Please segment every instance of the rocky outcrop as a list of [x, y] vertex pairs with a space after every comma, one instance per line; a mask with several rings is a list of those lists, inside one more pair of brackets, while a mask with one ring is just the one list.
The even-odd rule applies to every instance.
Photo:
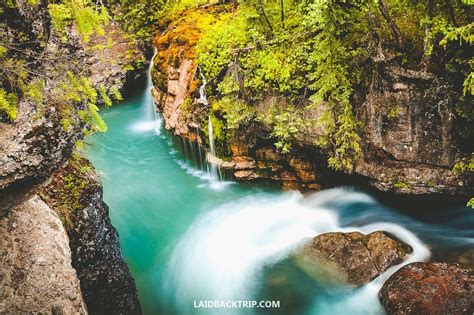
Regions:
[[0, 217], [13, 205], [28, 199], [36, 191], [34, 190], [68, 159], [74, 148], [75, 141], [79, 139], [79, 129], [81, 125], [77, 120], [77, 127], [66, 132], [60, 123], [60, 116], [55, 109], [51, 108], [45, 116], [37, 120], [33, 119], [34, 111], [30, 102], [22, 102], [20, 106], [19, 118], [12, 124], [4, 124], [0, 122], [0, 151], [3, 155], [0, 159]]
[[[7, 123], [0, 118], [0, 215], [4, 214], [6, 209], [29, 198], [34, 193], [34, 189], [54, 172], [70, 155], [83, 127], [77, 116], [76, 110], [70, 113], [71, 128], [67, 131], [61, 124], [61, 117], [58, 106], [49, 105], [42, 108], [32, 101], [24, 98], [19, 100], [17, 120]], [[22, 47], [28, 54], [32, 52], [41, 52], [45, 55], [56, 56], [61, 52], [73, 58], [81, 58], [81, 52], [77, 42], [73, 41], [64, 46], [58, 38], [51, 35], [51, 28], [47, 6], [43, 3], [33, 6], [29, 5], [26, 1], [16, 1], [14, 6], [2, 7], [2, 13], [0, 17], [0, 25], [5, 42], [29, 38], [28, 45]], [[36, 62], [34, 72], [46, 73], [52, 65], [45, 62]], [[45, 76], [45, 94], [50, 93], [55, 83]]]
[[463, 268], [456, 264], [438, 263], [426, 263], [417, 262], [408, 265], [402, 268], [392, 275], [385, 283], [379, 293], [379, 299], [389, 314], [403, 314], [424, 315], [447, 314], [472, 314], [474, 311], [474, 273], [472, 270]]
[[53, 209], [57, 209], [63, 221], [68, 227], [69, 242], [72, 254], [72, 264], [77, 272], [86, 304], [90, 313], [95, 314], [141, 314], [135, 283], [125, 262], [120, 247], [118, 233], [111, 223], [108, 208], [102, 198], [102, 187], [90, 162], [84, 159], [75, 159], [54, 175], [52, 180], [42, 191], [41, 195]]
[[[86, 53], [85, 62], [88, 66], [88, 71], [90, 71], [90, 77], [95, 87], [103, 86], [109, 91], [113, 86], [122, 92], [127, 81], [133, 81], [145, 71], [144, 63], [145, 61], [143, 53], [138, 49], [135, 43], [127, 38], [120, 25], [114, 21], [110, 21], [104, 28], [104, 35], [93, 34], [88, 42], [82, 44]], [[73, 33], [77, 33], [75, 29]]]
[[71, 266], [71, 254], [66, 233], [56, 213], [36, 196], [10, 209], [8, 215], [0, 218], [0, 314], [86, 314], [86, 311], [75, 269]]
[[[292, 151], [286, 154], [276, 154], [270, 127], [258, 121], [237, 131], [237, 136], [215, 139], [218, 155], [222, 160], [214, 158], [210, 160], [230, 170], [237, 180], [257, 180], [262, 179], [278, 181], [287, 189], [308, 189], [315, 190], [337, 184], [357, 183], [372, 186], [381, 191], [415, 195], [424, 194], [470, 195], [474, 193], [474, 177], [470, 174], [454, 174], [452, 170], [456, 162], [468, 157], [460, 147], [455, 128], [456, 124], [455, 99], [459, 96], [449, 79], [430, 72], [410, 70], [392, 60], [364, 63], [365, 82], [351, 101], [357, 117], [363, 124], [363, 132], [360, 132], [362, 153], [351, 173], [335, 172], [327, 168], [328, 150], [317, 146], [318, 139], [324, 134], [323, 125], [316, 123], [325, 110], [325, 105], [303, 108], [300, 118], [305, 122], [292, 137]], [[185, 45], [173, 47], [184, 40], [180, 34], [182, 21], [194, 13], [184, 12], [184, 18], [172, 23], [167, 31], [156, 38], [158, 49], [167, 51], [160, 64], [156, 65], [154, 77], [155, 87], [155, 101], [159, 110], [163, 113], [166, 127], [177, 135], [205, 146], [207, 142], [207, 117], [211, 111], [224, 126], [227, 120], [212, 109], [213, 98], [220, 95], [209, 95], [210, 105], [199, 100], [197, 88], [202, 82], [197, 74], [199, 67], [193, 52], [199, 34]], [[269, 92], [271, 101], [285, 103], [284, 98]], [[261, 151], [267, 151], [272, 158], [267, 160], [261, 158]], [[263, 117], [269, 113], [259, 112]], [[253, 108], [255, 104], [248, 104]]]
[[319, 277], [329, 274], [339, 281], [360, 285], [368, 282], [381, 274], [390, 267], [403, 262], [412, 251], [411, 247], [392, 238], [382, 231], [378, 231], [365, 235], [359, 232], [344, 233], [340, 232], [332, 232], [319, 235], [301, 249], [297, 256], [298, 264], [311, 275]]
[[191, 133], [190, 128], [185, 121], [186, 117], [182, 112], [182, 106], [188, 94], [188, 85], [193, 74], [196, 68], [192, 60], [185, 59], [176, 68], [170, 65], [168, 71], [166, 78], [167, 89], [166, 93], [160, 92], [154, 89], [154, 98], [160, 100], [158, 103], [160, 107], [162, 114], [165, 119], [165, 128], [173, 130], [178, 135], [191, 140], [197, 140], [195, 136]]
[[454, 128], [456, 114], [454, 110], [456, 95], [448, 80], [427, 72], [407, 70], [390, 63], [382, 66], [374, 76], [371, 88], [364, 103], [358, 109], [360, 118], [365, 122], [363, 137], [363, 156], [355, 165], [355, 172], [368, 177], [379, 190], [386, 191], [392, 190], [417, 194], [433, 192], [452, 194], [471, 194], [474, 181], [472, 177], [456, 175], [452, 171], [455, 161], [462, 157], [455, 137]]
[[[78, 211], [68, 213], [64, 203], [50, 208], [35, 196], [41, 186], [70, 159], [77, 140], [81, 139], [90, 121], [82, 115], [88, 108], [86, 103], [70, 101], [76, 98], [57, 94], [64, 89], [63, 85], [72, 84], [67, 78], [78, 81], [77, 76], [87, 76], [98, 91], [97, 104], [105, 103], [104, 92], [112, 99], [119, 94], [110, 92], [122, 90], [127, 79], [137, 74], [143, 59], [132, 42], [126, 39], [118, 24], [113, 21], [106, 25], [104, 35], [92, 35], [88, 44], [82, 41], [74, 26], [64, 30], [68, 36], [67, 42], [53, 27], [46, 2], [34, 2], [20, 0], [1, 5], [0, 21], [2, 48], [4, 43], [15, 48], [7, 50], [13, 60], [25, 61], [29, 83], [40, 77], [42, 83], [35, 98], [20, 93], [17, 118], [11, 121], [0, 113], [0, 231], [2, 245], [0, 249], [0, 313], [40, 313], [71, 314], [86, 313], [82, 295], [90, 313], [138, 314], [140, 310], [135, 285], [121, 254], [117, 233], [109, 221], [107, 207], [102, 200], [101, 185], [82, 179], [71, 186], [63, 183], [69, 190], [68, 201], [74, 202], [85, 187], [79, 185], [88, 182], [87, 200]], [[69, 231], [69, 243], [60, 222], [52, 209], [60, 213], [64, 225]], [[75, 230], [70, 230], [73, 221]]]
[[[0, 116], [0, 216], [9, 207], [29, 198], [41, 184], [68, 160], [78, 139], [82, 138], [82, 131], [84, 124], [77, 113], [85, 108], [80, 104], [75, 104], [67, 114], [68, 128], [65, 128], [63, 119], [66, 114], [60, 110], [66, 105], [51, 101], [46, 104], [39, 104], [26, 98], [20, 98], [17, 119], [12, 122], [2, 121]], [[143, 57], [131, 41], [128, 41], [118, 25], [113, 21], [105, 27], [105, 34], [101, 36], [93, 35], [88, 43], [82, 42], [74, 27], [71, 30], [71, 37], [66, 44], [54, 33], [46, 4], [41, 2], [33, 6], [24, 1], [15, 1], [15, 6], [4, 8], [0, 20], [0, 26], [8, 32], [8, 41], [23, 36], [30, 36], [31, 40], [24, 48], [27, 54], [42, 52], [43, 56], [50, 56], [35, 63], [34, 73], [46, 73], [59, 71], [55, 62], [72, 63], [61, 71], [75, 71], [72, 67], [87, 64], [90, 78], [96, 88], [104, 87], [108, 92], [112, 87], [122, 91], [127, 78], [136, 75], [140, 68]], [[53, 94], [57, 83], [54, 78], [42, 75], [45, 81], [44, 98], [48, 100], [48, 95]]]

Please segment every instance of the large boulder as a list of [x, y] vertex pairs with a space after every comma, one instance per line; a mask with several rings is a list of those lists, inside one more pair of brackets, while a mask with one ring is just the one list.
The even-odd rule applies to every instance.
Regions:
[[379, 299], [389, 314], [396, 314], [400, 315], [405, 314], [427, 315], [442, 314], [473, 314], [474, 310], [474, 272], [470, 269], [463, 268], [456, 264], [440, 263], [426, 263], [417, 262], [408, 265], [402, 268], [392, 275], [385, 283], [379, 293]]
[[35, 195], [32, 198], [12, 208], [6, 216], [0, 217], [0, 314], [87, 314], [76, 271], [71, 264], [71, 253], [65, 231], [57, 214]]
[[390, 267], [403, 262], [412, 251], [411, 247], [393, 238], [382, 231], [377, 231], [366, 235], [359, 232], [344, 233], [340, 232], [333, 232], [322, 234], [313, 238], [311, 242], [304, 246], [297, 256], [297, 261], [300, 266], [311, 275], [320, 278], [322, 276], [328, 278], [327, 280], [335, 280], [360, 285], [370, 281], [382, 273]]

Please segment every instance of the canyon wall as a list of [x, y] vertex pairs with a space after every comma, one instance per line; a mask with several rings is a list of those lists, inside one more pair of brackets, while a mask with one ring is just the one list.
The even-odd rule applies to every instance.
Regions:
[[[11, 121], [0, 115], [0, 243], [0, 313], [105, 314], [141, 314], [135, 284], [121, 253], [118, 234], [110, 222], [107, 205], [102, 201], [102, 189], [97, 178], [89, 174], [75, 173], [77, 182], [89, 183], [87, 191], [81, 191], [81, 207], [77, 208], [72, 199], [58, 204], [60, 195], [48, 195], [55, 180], [64, 175], [78, 140], [83, 138], [86, 124], [80, 116], [84, 108], [73, 104], [68, 112], [64, 111], [64, 104], [58, 103], [41, 104], [28, 98], [20, 98], [17, 117]], [[87, 74], [95, 88], [123, 90], [127, 79], [132, 79], [145, 71], [131, 65], [137, 60], [143, 60], [143, 55], [127, 38], [116, 22], [111, 21], [105, 26], [103, 35], [92, 35], [89, 42], [82, 41], [74, 25], [68, 31], [70, 41], [64, 42], [53, 29], [46, 2], [32, 3], [19, 0], [2, 8], [0, 22], [3, 39], [13, 44], [27, 36], [33, 39], [21, 48], [28, 55], [34, 55], [40, 52], [49, 58], [38, 59], [28, 71], [35, 73], [44, 73], [44, 95], [53, 94], [58, 83], [47, 73], [58, 70], [64, 60], [50, 61], [58, 56], [66, 56], [71, 64], [65, 67], [86, 66]], [[65, 220], [66, 208], [70, 216]], [[67, 112], [67, 124], [64, 120]]]

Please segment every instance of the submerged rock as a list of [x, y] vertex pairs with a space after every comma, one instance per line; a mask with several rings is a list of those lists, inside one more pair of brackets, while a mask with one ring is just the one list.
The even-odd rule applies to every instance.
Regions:
[[334, 232], [318, 235], [297, 254], [297, 261], [300, 266], [311, 275], [318, 278], [325, 277], [330, 281], [345, 282], [360, 285], [368, 282], [378, 276], [390, 267], [403, 262], [412, 251], [411, 247], [392, 238], [382, 231], [378, 231], [365, 235], [359, 232], [344, 233], [340, 232]]
[[463, 268], [456, 264], [438, 263], [426, 263], [417, 262], [408, 265], [402, 268], [392, 275], [385, 283], [379, 293], [379, 299], [389, 314], [411, 314], [415, 315], [442, 314], [472, 314], [474, 311], [474, 273], [471, 269]]
[[56, 213], [35, 195], [30, 199], [11, 209], [7, 215], [0, 218], [0, 314], [87, 314], [76, 273], [71, 264], [71, 253], [65, 231]]

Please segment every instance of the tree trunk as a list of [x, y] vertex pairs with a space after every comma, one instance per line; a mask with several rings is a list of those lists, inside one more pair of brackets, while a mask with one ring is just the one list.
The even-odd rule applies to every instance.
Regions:
[[262, 0], [258, 0], [259, 8], [260, 6], [261, 15], [264, 19], [268, 26], [271, 34], [273, 38], [273, 29], [272, 25], [267, 16], [263, 5]]
[[386, 5], [384, 1], [385, 0], [379, 0], [379, 8], [390, 29], [391, 33], [395, 40], [398, 48], [402, 48], [403, 46], [403, 42], [401, 34], [399, 29], [393, 20], [389, 13]]
[[281, 14], [281, 18], [282, 28], [285, 29], [285, 25], [284, 18], [285, 20], [284, 11], [284, 0], [280, 0]]

